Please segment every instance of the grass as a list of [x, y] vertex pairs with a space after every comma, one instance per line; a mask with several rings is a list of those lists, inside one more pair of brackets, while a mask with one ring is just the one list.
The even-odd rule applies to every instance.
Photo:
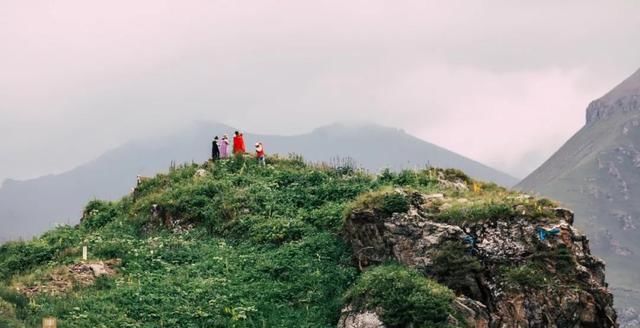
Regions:
[[425, 277], [416, 271], [396, 264], [388, 264], [379, 266], [364, 272], [346, 294], [346, 303], [353, 304], [355, 310], [369, 310], [373, 311], [380, 308], [384, 310], [381, 316], [385, 325], [391, 328], [400, 327], [446, 327], [449, 315], [454, 313], [451, 307], [454, 295], [449, 289]]
[[539, 289], [547, 287], [550, 283], [548, 274], [535, 265], [529, 264], [519, 266], [506, 268], [504, 274], [504, 279], [507, 289], [513, 290], [530, 289]]
[[391, 216], [394, 213], [402, 213], [408, 211], [410, 207], [410, 203], [408, 197], [400, 190], [395, 190], [389, 186], [385, 188], [365, 193], [359, 196], [352, 202], [348, 205], [346, 212], [347, 216], [356, 211], [372, 211], [377, 215], [383, 218]]
[[547, 199], [532, 199], [526, 198], [500, 188], [496, 189], [490, 184], [488, 188], [480, 192], [465, 192], [456, 194], [457, 198], [465, 200], [464, 202], [450, 202], [433, 215], [433, 219], [441, 222], [458, 224], [483, 222], [488, 220], [499, 221], [497, 220], [507, 221], [520, 218], [524, 218], [534, 222], [538, 221], [559, 222], [554, 209], [559, 205]]
[[[410, 270], [393, 265], [371, 270], [361, 275], [351, 262], [352, 254], [340, 235], [345, 211], [368, 209], [385, 216], [407, 211], [414, 201], [396, 189], [425, 193], [444, 192], [448, 198], [465, 197], [471, 201], [441, 212], [435, 218], [445, 221], [481, 220], [488, 217], [506, 218], [514, 213], [516, 201], [504, 200], [515, 195], [494, 185], [484, 185], [481, 193], [475, 193], [443, 188], [438, 182], [443, 176], [469, 184], [474, 182], [458, 171], [434, 170], [391, 172], [373, 175], [357, 170], [350, 161], [339, 161], [334, 164], [308, 165], [299, 157], [281, 158], [273, 156], [267, 159], [267, 167], [259, 167], [254, 160], [242, 157], [203, 165], [184, 164], [143, 182], [134, 193], [115, 202], [93, 201], [87, 205], [82, 223], [75, 227], [61, 226], [31, 241], [5, 243], [0, 249], [0, 326], [38, 326], [43, 316], [55, 316], [62, 327], [335, 327], [345, 301], [358, 300], [363, 307], [383, 306], [390, 327], [440, 325], [450, 312], [449, 304], [452, 294], [448, 289]], [[92, 286], [75, 288], [62, 295], [38, 294], [30, 299], [15, 292], [15, 285], [33, 283], [38, 277], [59, 267], [79, 262], [81, 245], [88, 245], [90, 258], [94, 260], [122, 259], [116, 277], [98, 279]], [[206, 177], [193, 177], [198, 169], [206, 169]], [[182, 233], [171, 232], [182, 226]]]

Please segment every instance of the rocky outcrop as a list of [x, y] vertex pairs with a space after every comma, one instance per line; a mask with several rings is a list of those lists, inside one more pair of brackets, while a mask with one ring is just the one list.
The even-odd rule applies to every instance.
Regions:
[[338, 328], [385, 328], [385, 326], [378, 315], [374, 311], [369, 311], [361, 312], [353, 311], [351, 307], [347, 307], [342, 311], [342, 315], [340, 320], [338, 324]]
[[605, 119], [618, 112], [622, 112], [626, 113], [636, 111], [640, 111], [640, 96], [636, 95], [629, 95], [612, 102], [601, 100], [596, 100], [590, 103], [587, 109], [587, 125], [590, 125], [601, 120]]
[[[471, 327], [616, 327], [616, 314], [613, 308], [613, 298], [605, 283], [604, 262], [591, 255], [587, 238], [572, 227], [573, 213], [563, 209], [552, 209], [552, 217], [533, 218], [524, 216], [498, 220], [490, 218], [479, 222], [471, 222], [460, 225], [434, 221], [432, 196], [413, 194], [408, 198], [413, 200], [408, 212], [383, 217], [371, 210], [356, 210], [348, 217], [344, 233], [347, 240], [353, 248], [354, 262], [362, 269], [389, 261], [395, 261], [414, 268], [438, 280], [445, 280], [434, 267], [434, 260], [445, 244], [453, 242], [466, 245], [467, 254], [482, 264], [479, 272], [473, 273], [469, 288], [458, 292], [458, 297], [453, 306], [464, 318], [464, 325]], [[515, 285], [507, 279], [506, 270], [527, 266], [534, 262], [544, 271], [540, 273], [545, 280], [537, 287]], [[554, 232], [542, 240], [539, 233], [540, 229]], [[359, 318], [359, 314], [350, 314], [349, 318]], [[353, 325], [341, 327], [359, 327]]]
[[587, 109], [587, 125], [590, 125], [601, 120], [606, 119], [615, 113], [622, 112], [640, 112], [640, 69], [631, 76], [603, 97], [592, 102]]

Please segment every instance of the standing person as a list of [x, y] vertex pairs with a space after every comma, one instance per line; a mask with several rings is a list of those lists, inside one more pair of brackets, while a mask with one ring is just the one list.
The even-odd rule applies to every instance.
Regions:
[[243, 152], [242, 147], [243, 149], [243, 144], [244, 142], [239, 131], [235, 131], [233, 139], [233, 154], [235, 155], [242, 154]]
[[255, 148], [256, 146], [256, 155], [259, 165], [264, 166], [266, 165], [265, 156], [265, 152], [263, 146], [261, 142], [257, 142]]
[[212, 142], [212, 153], [211, 157], [214, 162], [220, 158], [220, 154], [218, 142], [218, 136], [215, 136], [215, 137]]
[[222, 138], [220, 143], [219, 145], [220, 153], [220, 157], [224, 159], [229, 157], [229, 140], [227, 135], [225, 134]]
[[246, 148], [243, 133], [239, 133], [240, 145], [240, 149], [242, 154], [245, 154], [246, 152]]

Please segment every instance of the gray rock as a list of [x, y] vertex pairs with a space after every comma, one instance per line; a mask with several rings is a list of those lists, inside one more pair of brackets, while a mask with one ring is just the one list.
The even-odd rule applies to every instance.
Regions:
[[[438, 277], [432, 268], [435, 256], [447, 241], [456, 241], [468, 244], [470, 239], [475, 241], [470, 247], [469, 255], [477, 258], [483, 268], [474, 278], [476, 286], [470, 287], [469, 293], [457, 298], [453, 305], [456, 310], [464, 316], [465, 324], [474, 327], [616, 327], [616, 314], [613, 308], [613, 298], [605, 282], [603, 261], [591, 255], [587, 238], [571, 225], [574, 213], [565, 209], [554, 209], [555, 217], [535, 219], [528, 217], [515, 217], [503, 220], [489, 218], [481, 222], [466, 223], [464, 228], [457, 225], [432, 221], [413, 205], [406, 213], [395, 213], [389, 217], [377, 217], [373, 211], [353, 211], [345, 224], [344, 234], [354, 251], [354, 260], [361, 269], [389, 261], [394, 261], [412, 267], [438, 280], [445, 277]], [[516, 266], [531, 260], [534, 256], [541, 259], [548, 267], [550, 274], [555, 274], [553, 283], [537, 289], [509, 289], [501, 268]], [[557, 228], [560, 232], [541, 241], [536, 232], [537, 226], [549, 230]], [[554, 271], [561, 265], [570, 265], [571, 276], [559, 276], [565, 274]], [[555, 255], [561, 249], [567, 252], [572, 260], [567, 261]]]
[[352, 307], [348, 306], [342, 311], [342, 315], [338, 324], [337, 328], [385, 328], [385, 326], [376, 313], [371, 311], [357, 312], [352, 311]]

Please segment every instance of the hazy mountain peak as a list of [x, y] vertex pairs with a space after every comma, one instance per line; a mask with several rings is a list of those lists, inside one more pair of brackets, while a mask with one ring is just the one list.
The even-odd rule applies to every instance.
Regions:
[[313, 135], [319, 135], [340, 136], [359, 135], [366, 132], [367, 135], [374, 134], [406, 134], [403, 130], [396, 128], [389, 127], [369, 122], [339, 122], [314, 129], [311, 133]]
[[640, 69], [604, 96], [601, 98], [592, 102], [587, 109], [587, 125], [591, 124], [608, 117], [615, 113], [622, 112], [640, 111]]

